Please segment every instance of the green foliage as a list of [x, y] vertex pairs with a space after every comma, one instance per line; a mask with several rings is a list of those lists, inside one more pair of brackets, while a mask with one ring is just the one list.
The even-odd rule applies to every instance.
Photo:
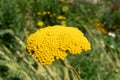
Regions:
[[[22, 1], [16, 0], [0, 0], [0, 80], [77, 80], [76, 75], [80, 75], [83, 80], [119, 80], [120, 78], [120, 48], [119, 50], [120, 44], [120, 37], [119, 39], [120, 33], [120, 27], [119, 29], [120, 23], [120, 10], [115, 11], [113, 14], [110, 14], [110, 8], [111, 2], [102, 0], [96, 4], [94, 4], [90, 1], [84, 0], [76, 0], [72, 3], [66, 2], [68, 1], [62, 2], [60, 1], [62, 0], [55, 0], [51, 1], [45, 0], [20, 0]], [[70, 56], [69, 55], [65, 61], [66, 62], [62, 62], [59, 60], [48, 66], [42, 66], [31, 56], [26, 52], [25, 47], [26, 39], [29, 35], [37, 30], [37, 29], [42, 28], [47, 26], [51, 26], [52, 25], [60, 25], [73, 26], [78, 28], [84, 32], [86, 37], [89, 39], [92, 45], [92, 50], [88, 52], [84, 52], [80, 55]], [[99, 27], [101, 28], [97, 30], [94, 24], [98, 22], [100, 22], [105, 25], [101, 27]], [[37, 24], [40, 20], [44, 23], [42, 26], [38, 26]], [[114, 33], [116, 37], [109, 36], [110, 32]], [[64, 19], [57, 19], [58, 16], [62, 16], [66, 18]], [[101, 29], [105, 29], [107, 33], [108, 34], [103, 34], [103, 33]], [[69, 68], [69, 66], [73, 66], [75, 68]], [[68, 61], [67, 63], [66, 61], [67, 59]], [[113, 27], [116, 26], [118, 27]]]
[[120, 9], [116, 11], [115, 11], [112, 16], [113, 20], [113, 24], [115, 25], [119, 25], [120, 24], [119, 20], [120, 22]]

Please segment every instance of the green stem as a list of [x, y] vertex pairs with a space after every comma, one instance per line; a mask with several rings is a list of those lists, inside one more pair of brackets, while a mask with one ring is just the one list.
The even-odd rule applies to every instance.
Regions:
[[78, 79], [78, 80], [82, 80], [80, 76], [75, 69], [71, 66], [67, 68], [71, 70], [71, 72], [73, 72], [75, 74]]
[[22, 58], [25, 63], [28, 64], [31, 69], [35, 72], [36, 72], [36, 70], [29, 62], [26, 58], [25, 56], [21, 55], [19, 51], [17, 53], [20, 58]]
[[82, 79], [78, 73], [69, 63], [67, 59], [65, 59], [64, 62], [65, 66], [74, 74], [75, 74], [78, 79], [78, 80], [82, 80]]
[[1, 50], [0, 53], [3, 57], [4, 55], [4, 57], [6, 60], [10, 60], [10, 59], [6, 54], [5, 56], [5, 52], [4, 54]]

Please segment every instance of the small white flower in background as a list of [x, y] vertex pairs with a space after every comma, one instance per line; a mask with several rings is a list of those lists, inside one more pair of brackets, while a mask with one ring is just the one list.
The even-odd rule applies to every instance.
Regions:
[[108, 35], [112, 37], [116, 37], [116, 34], [112, 32], [109, 32]]

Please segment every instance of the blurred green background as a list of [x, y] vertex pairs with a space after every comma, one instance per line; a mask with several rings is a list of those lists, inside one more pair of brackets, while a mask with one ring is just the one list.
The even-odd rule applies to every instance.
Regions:
[[[0, 80], [78, 80], [77, 77], [76, 72], [82, 79], [83, 80], [120, 80], [120, 7], [119, 5], [120, 1], [118, 0], [64, 0], [0, 0]], [[27, 53], [25, 48], [26, 40], [30, 34], [34, 33], [37, 29], [43, 28], [49, 26], [54, 26], [52, 25], [56, 25], [71, 26], [76, 27], [82, 31], [88, 39], [92, 45], [92, 50], [87, 52], [82, 52], [82, 54], [81, 55], [77, 55], [69, 56], [66, 58], [67, 60], [66, 64], [71, 66], [74, 68], [70, 69], [68, 68], [64, 66], [64, 65], [60, 60], [56, 61], [51, 65], [45, 66], [41, 66], [40, 63]]]

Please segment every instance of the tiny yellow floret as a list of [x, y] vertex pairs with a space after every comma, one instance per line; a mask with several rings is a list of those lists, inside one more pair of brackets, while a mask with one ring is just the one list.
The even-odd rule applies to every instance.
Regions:
[[66, 27], [58, 25], [54, 25], [56, 26], [49, 26], [45, 28], [40, 29], [36, 32], [29, 36], [27, 40], [26, 47], [27, 50], [30, 54], [31, 55], [39, 61], [41, 65], [47, 65], [51, 64], [57, 59], [59, 59], [64, 60], [68, 53], [66, 52], [69, 51], [71, 55], [72, 54], [81, 54], [82, 51], [87, 51], [91, 49], [91, 45], [87, 39], [81, 31], [76, 28], [72, 27]]

